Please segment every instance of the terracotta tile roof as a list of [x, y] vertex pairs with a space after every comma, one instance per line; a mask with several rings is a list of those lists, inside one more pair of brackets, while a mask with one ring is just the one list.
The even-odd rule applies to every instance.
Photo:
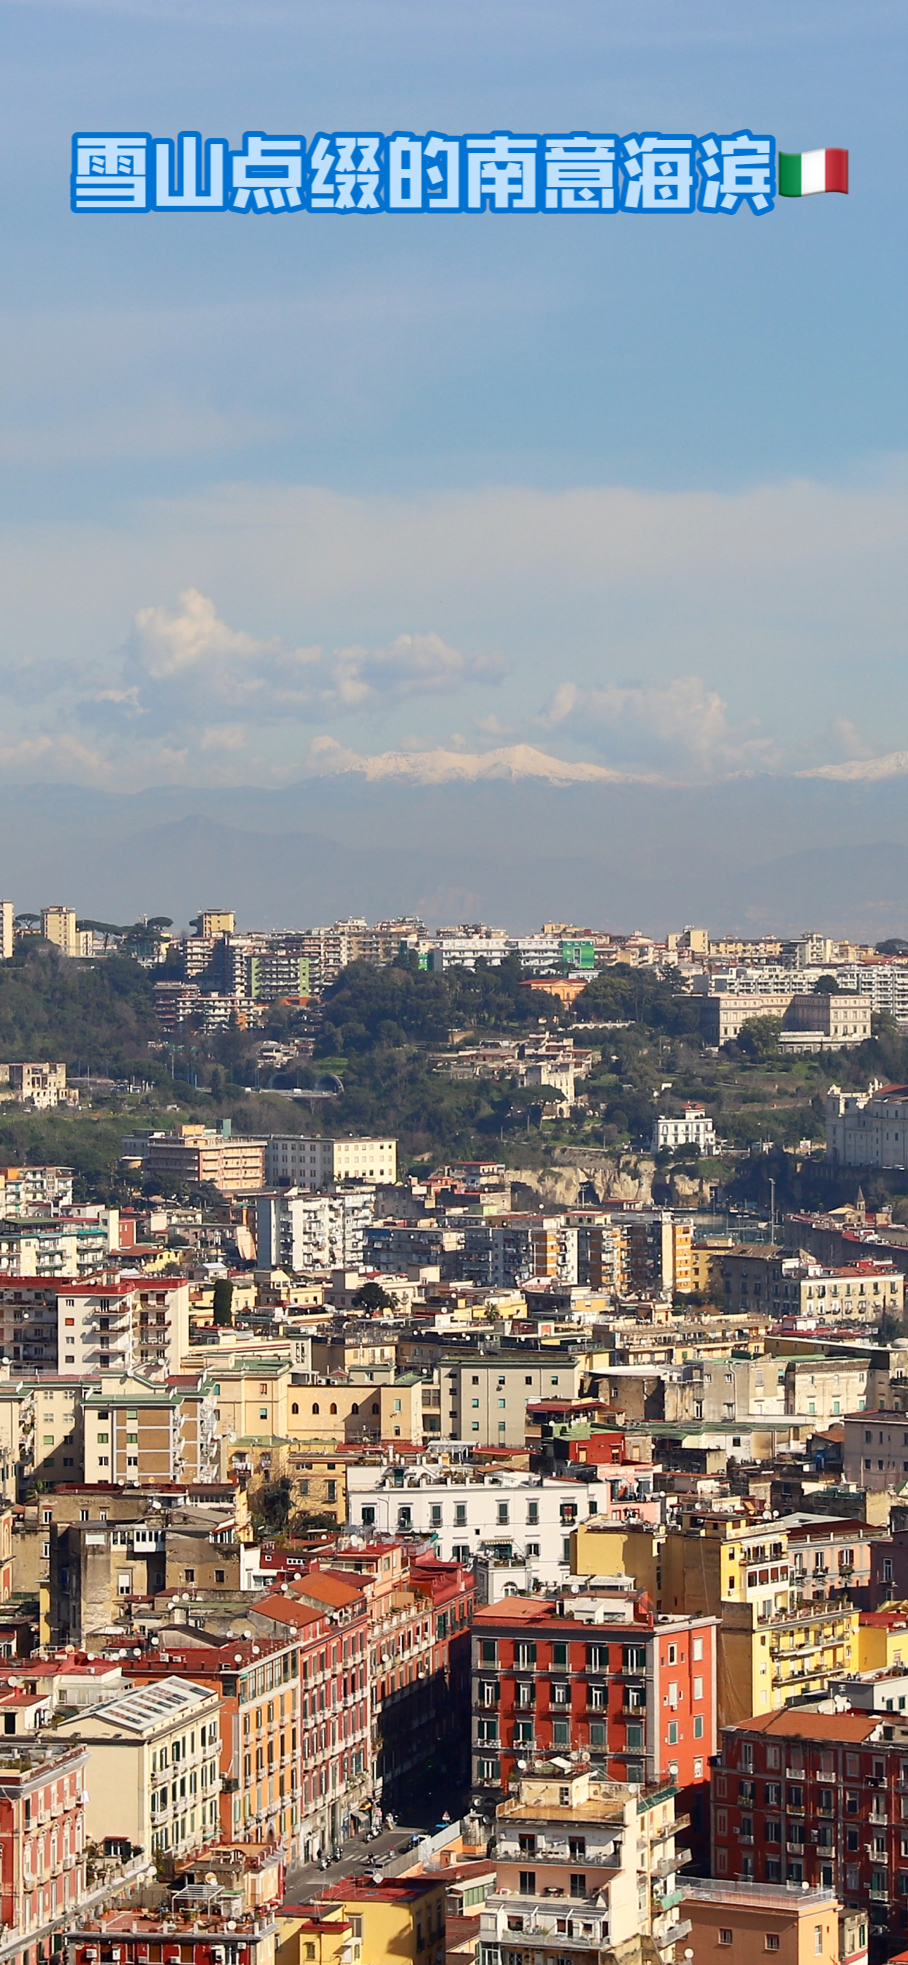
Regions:
[[765, 1734], [819, 1741], [860, 1743], [868, 1739], [879, 1726], [886, 1714], [849, 1712], [832, 1714], [812, 1712], [791, 1708], [761, 1716], [755, 1716], [735, 1726], [722, 1730], [730, 1734], [759, 1732]]

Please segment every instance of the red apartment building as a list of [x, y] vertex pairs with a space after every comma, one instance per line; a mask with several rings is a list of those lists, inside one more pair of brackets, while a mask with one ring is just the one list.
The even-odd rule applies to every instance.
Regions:
[[[84, 1787], [89, 1748], [65, 1742], [24, 1745], [8, 1742], [0, 1764], [0, 1922], [4, 1928], [3, 1951], [7, 1965], [32, 1965], [58, 1948], [54, 1935], [70, 1920], [85, 1896]], [[15, 1949], [9, 1941], [15, 1936], [22, 1941]]]
[[473, 1801], [487, 1812], [507, 1791], [511, 1777], [535, 1760], [580, 1754], [611, 1780], [651, 1785], [672, 1781], [679, 1791], [679, 1806], [688, 1809], [702, 1846], [706, 1837], [705, 1795], [716, 1738], [716, 1619], [705, 1615], [656, 1617], [644, 1592], [623, 1598], [605, 1592], [549, 1598], [508, 1598], [477, 1609], [474, 1619], [472, 1662]]
[[337, 1578], [319, 1579], [338, 1585], [315, 1604], [281, 1592], [254, 1600], [249, 1619], [271, 1633], [254, 1640], [228, 1640], [220, 1646], [160, 1648], [123, 1666], [128, 1677], [144, 1679], [176, 1674], [218, 1690], [221, 1696], [222, 1786], [220, 1828], [225, 1841], [263, 1842], [273, 1836], [282, 1840], [289, 1858], [306, 1861], [348, 1834], [351, 1818], [368, 1810], [371, 1787], [367, 1608], [365, 1594]]
[[883, 1957], [905, 1940], [908, 1929], [908, 1726], [887, 1714], [819, 1712], [791, 1707], [723, 1730], [722, 1748], [714, 1763], [711, 1787], [712, 1876], [833, 1889], [847, 1912], [870, 1908], [871, 1938], [886, 1939]]
[[354, 1589], [365, 1595], [368, 1605], [368, 1672], [371, 1708], [371, 1753], [375, 1800], [398, 1813], [415, 1799], [415, 1792], [446, 1780], [451, 1788], [469, 1781], [470, 1637], [476, 1583], [472, 1569], [458, 1562], [444, 1562], [405, 1541], [397, 1539], [336, 1549], [323, 1570], [316, 1568], [290, 1586], [290, 1593], [314, 1604], [327, 1590]]

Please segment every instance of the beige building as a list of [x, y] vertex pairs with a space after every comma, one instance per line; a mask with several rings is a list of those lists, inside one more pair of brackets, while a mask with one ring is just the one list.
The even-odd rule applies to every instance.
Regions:
[[33, 1383], [10, 1377], [8, 1366], [0, 1366], [0, 1497], [4, 1501], [17, 1501], [21, 1487], [32, 1477], [35, 1451], [35, 1393]]
[[572, 1358], [567, 1358], [553, 1350], [549, 1355], [528, 1352], [516, 1361], [478, 1356], [464, 1360], [449, 1358], [441, 1360], [441, 1436], [483, 1446], [524, 1446], [526, 1434], [527, 1404], [545, 1398], [576, 1399], [580, 1390], [581, 1366]]
[[219, 1479], [215, 1391], [212, 1383], [189, 1374], [163, 1386], [137, 1374], [110, 1374], [83, 1391], [83, 1478], [86, 1483], [112, 1482], [135, 1486], [184, 1481], [203, 1482]]
[[698, 997], [701, 1035], [706, 1043], [719, 1047], [737, 1039], [744, 1024], [756, 1019], [775, 1018], [782, 1024], [781, 1044], [783, 1049], [829, 1049], [847, 1047], [866, 1041], [871, 1035], [872, 998], [861, 992], [820, 993], [799, 991], [795, 987], [762, 991], [720, 991]]
[[845, 1048], [867, 1041], [872, 1035], [872, 996], [862, 992], [839, 991], [835, 993], [811, 992], [794, 994], [784, 1017], [780, 1045], [783, 1050], [821, 1050]]
[[198, 936], [208, 939], [226, 935], [234, 935], [236, 931], [235, 911], [222, 909], [208, 909], [200, 912], [195, 925]]
[[92, 954], [93, 938], [91, 932], [78, 930], [76, 911], [63, 905], [53, 905], [41, 910], [41, 932], [43, 937], [68, 957], [84, 957]]
[[351, 1180], [393, 1184], [397, 1178], [397, 1143], [395, 1138], [354, 1138], [299, 1135], [271, 1135], [265, 1143], [265, 1181], [269, 1186], [284, 1185], [309, 1191], [315, 1191], [341, 1181]]
[[818, 1322], [877, 1321], [885, 1311], [901, 1319], [904, 1297], [904, 1277], [889, 1260], [866, 1254], [863, 1259], [844, 1265], [827, 1265], [804, 1251], [795, 1252], [766, 1244], [735, 1244], [719, 1257], [726, 1310], [733, 1315], [764, 1312], [772, 1318], [805, 1318]]
[[286, 1427], [292, 1441], [377, 1442], [381, 1440], [400, 1440], [422, 1445], [424, 1437], [424, 1381], [413, 1373], [382, 1383], [349, 1383], [325, 1382], [291, 1386]]
[[90, 1789], [85, 1811], [88, 1838], [100, 1841], [114, 1832], [153, 1854], [184, 1856], [216, 1836], [219, 1822], [220, 1762], [219, 1694], [182, 1678], [169, 1677], [136, 1689], [55, 1726], [56, 1736], [78, 1740], [90, 1749]]
[[676, 1867], [687, 1861], [687, 1851], [675, 1850], [675, 1791], [670, 1787], [645, 1790], [603, 1781], [586, 1770], [571, 1770], [566, 1765], [520, 1779], [517, 1791], [495, 1810], [497, 1890], [486, 1898], [480, 1913], [481, 1955], [485, 1965], [506, 1960], [515, 1928], [547, 1952], [554, 1943], [570, 1965], [602, 1965], [642, 1933], [651, 1938], [657, 1952], [673, 1965], [675, 1942], [683, 1932], [673, 1908], [677, 1900]]
[[287, 1440], [289, 1432], [288, 1406], [291, 1371], [286, 1357], [275, 1359], [250, 1353], [235, 1352], [230, 1360], [212, 1359], [209, 1374], [215, 1428], [223, 1457], [229, 1443], [237, 1439], [266, 1437]]
[[866, 1962], [869, 1919], [866, 1913], [843, 1914], [833, 1889], [801, 1887], [685, 1876], [680, 1883], [682, 1898], [678, 1914], [690, 1930], [685, 1942], [701, 1965], [750, 1965], [757, 1954], [772, 1953], [781, 1965], [841, 1965], [839, 1961]]
[[10, 960], [14, 951], [15, 936], [14, 927], [14, 904], [8, 900], [0, 900], [0, 960]]
[[67, 1068], [65, 1063], [38, 1061], [34, 1062], [13, 1062], [0, 1064], [0, 1098], [5, 1097], [37, 1109], [50, 1109], [60, 1104], [78, 1105], [79, 1091], [67, 1088]]
[[188, 1186], [210, 1185], [227, 1195], [260, 1190], [264, 1184], [264, 1163], [265, 1141], [219, 1131], [193, 1123], [183, 1125], [177, 1131], [129, 1135], [122, 1140], [122, 1158], [131, 1161], [140, 1159], [149, 1178], [164, 1176]]

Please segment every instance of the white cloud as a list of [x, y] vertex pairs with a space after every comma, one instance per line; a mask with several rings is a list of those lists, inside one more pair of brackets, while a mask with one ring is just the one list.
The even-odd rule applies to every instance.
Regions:
[[663, 684], [647, 685], [632, 683], [583, 688], [572, 682], [560, 683], [538, 723], [548, 730], [561, 729], [567, 734], [617, 750], [624, 756], [665, 759], [704, 771], [768, 765], [776, 756], [776, 746], [753, 732], [729, 727], [727, 702], [697, 675], [675, 677]]
[[320, 645], [292, 646], [279, 637], [261, 638], [229, 625], [221, 616], [213, 599], [191, 586], [181, 593], [176, 607], [150, 606], [138, 611], [115, 685], [97, 689], [80, 705], [83, 716], [105, 728], [116, 728], [141, 716], [147, 719], [149, 732], [204, 727], [208, 734], [203, 747], [212, 748], [212, 729], [235, 728], [232, 720], [212, 722], [212, 711], [239, 712], [256, 724], [292, 719], [318, 722], [348, 712], [383, 710], [417, 697], [449, 695], [472, 682], [496, 682], [504, 671], [501, 659], [486, 654], [465, 655], [434, 632], [400, 634], [378, 649], [354, 644], [327, 649]]
[[[125, 513], [119, 530], [90, 525], [0, 526], [0, 596], [4, 741], [9, 744], [81, 722], [124, 784], [153, 783], [203, 764], [203, 732], [237, 727], [247, 734], [231, 765], [261, 782], [299, 773], [303, 748], [319, 730], [343, 736], [358, 756], [455, 750], [454, 726], [481, 752], [543, 743], [610, 768], [679, 777], [746, 769], [826, 769], [828, 758], [872, 759], [899, 742], [904, 696], [902, 580], [906, 499], [889, 475], [870, 483], [762, 485], [736, 493], [638, 491], [609, 486], [551, 491], [505, 488], [356, 498], [323, 488], [229, 485], [193, 500], [161, 501]], [[477, 693], [501, 678], [491, 718]], [[377, 716], [387, 725], [379, 743], [369, 737]], [[823, 724], [818, 724], [817, 676], [822, 676]]]

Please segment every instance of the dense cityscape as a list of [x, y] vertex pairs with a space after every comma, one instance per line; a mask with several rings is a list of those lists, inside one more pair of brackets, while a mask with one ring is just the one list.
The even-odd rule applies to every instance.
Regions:
[[37, 1965], [67, 1947], [75, 1965], [681, 1965], [715, 1946], [778, 1952], [786, 1965], [877, 1965], [908, 1945], [908, 1154], [908, 943], [721, 936], [688, 925], [656, 938], [549, 921], [527, 936], [476, 923], [431, 932], [415, 917], [274, 933], [239, 931], [231, 910], [204, 909], [183, 933], [163, 916], [124, 925], [0, 901], [0, 1636], [2, 1962]]

